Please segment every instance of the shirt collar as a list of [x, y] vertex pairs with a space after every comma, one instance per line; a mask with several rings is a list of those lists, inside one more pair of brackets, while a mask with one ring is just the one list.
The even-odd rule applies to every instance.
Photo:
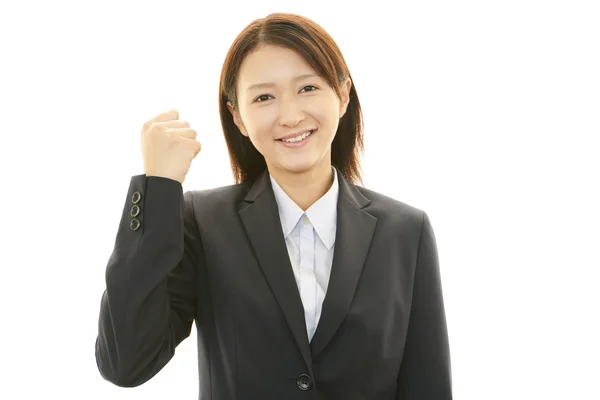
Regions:
[[[335, 241], [337, 217], [337, 206], [339, 191], [339, 184], [337, 174], [337, 170], [332, 166], [334, 180], [329, 190], [306, 211], [307, 216], [314, 228], [317, 234], [328, 250], [331, 250]], [[269, 174], [273, 190], [278, 207], [284, 238], [287, 238], [297, 224], [299, 220], [305, 213], [283, 190], [274, 178]]]

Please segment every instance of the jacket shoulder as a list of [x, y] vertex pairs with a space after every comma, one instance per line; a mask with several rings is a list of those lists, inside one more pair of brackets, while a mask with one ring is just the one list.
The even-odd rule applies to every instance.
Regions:
[[197, 213], [201, 210], [202, 213], [213, 213], [224, 210], [230, 209], [234, 210], [239, 202], [243, 200], [249, 189], [247, 185], [243, 184], [233, 184], [209, 189], [204, 189], [188, 190], [185, 194], [186, 200], [193, 204], [195, 212]]
[[370, 204], [364, 208], [365, 211], [381, 220], [393, 223], [407, 224], [411, 225], [416, 224], [415, 227], [420, 227], [424, 217], [425, 211], [415, 206], [391, 197], [376, 191], [362, 187], [355, 186], [366, 198], [370, 200]]

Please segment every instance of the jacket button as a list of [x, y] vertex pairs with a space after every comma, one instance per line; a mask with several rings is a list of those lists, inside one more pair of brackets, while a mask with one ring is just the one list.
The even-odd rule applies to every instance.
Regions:
[[135, 191], [137, 192], [134, 192], [132, 198], [132, 202], [135, 204], [139, 203], [139, 202], [141, 199], [141, 193], [139, 191]]
[[137, 205], [133, 205], [131, 209], [130, 214], [131, 217], [135, 217], [139, 215], [140, 211], [140, 207]]
[[139, 228], [141, 224], [139, 220], [137, 218], [133, 218], [130, 223], [130, 229], [134, 231], [135, 231]]
[[305, 374], [301, 374], [297, 379], [297, 384], [300, 389], [304, 391], [306, 391], [310, 389], [312, 385], [312, 381], [311, 377]]

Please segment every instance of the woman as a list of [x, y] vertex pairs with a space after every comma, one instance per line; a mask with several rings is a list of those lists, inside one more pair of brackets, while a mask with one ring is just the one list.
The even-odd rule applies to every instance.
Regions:
[[358, 155], [363, 143], [361, 109], [351, 76], [337, 45], [319, 25], [301, 16], [279, 13], [252, 22], [234, 42], [223, 65], [220, 88], [220, 114], [236, 184], [218, 189], [182, 192], [182, 184], [192, 161], [201, 149], [194, 130], [172, 110], [144, 123], [142, 145], [145, 174], [132, 177], [114, 249], [106, 271], [106, 290], [102, 298], [96, 356], [101, 376], [119, 386], [136, 387], [156, 375], [173, 356], [177, 345], [190, 335], [193, 320], [197, 325], [201, 399], [225, 400], [236, 399], [387, 399], [452, 399], [449, 349], [435, 238], [428, 216], [421, 210], [356, 185], [360, 178]]

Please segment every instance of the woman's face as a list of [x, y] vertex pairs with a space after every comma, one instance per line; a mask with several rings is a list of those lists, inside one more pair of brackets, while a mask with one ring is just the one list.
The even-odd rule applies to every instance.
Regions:
[[[349, 100], [351, 82], [349, 77], [342, 87], [342, 100], [338, 99], [334, 90], [315, 72], [298, 53], [285, 48], [268, 45], [248, 55], [242, 63], [239, 73], [237, 87], [239, 110], [234, 111], [229, 101], [228, 106], [241, 133], [249, 138], [258, 151], [264, 156], [269, 172], [277, 174], [302, 173], [321, 170], [329, 171], [331, 163], [331, 144], [335, 136], [340, 119], [346, 111]], [[311, 135], [294, 143], [284, 143], [281, 138], [306, 131], [314, 131]]]

